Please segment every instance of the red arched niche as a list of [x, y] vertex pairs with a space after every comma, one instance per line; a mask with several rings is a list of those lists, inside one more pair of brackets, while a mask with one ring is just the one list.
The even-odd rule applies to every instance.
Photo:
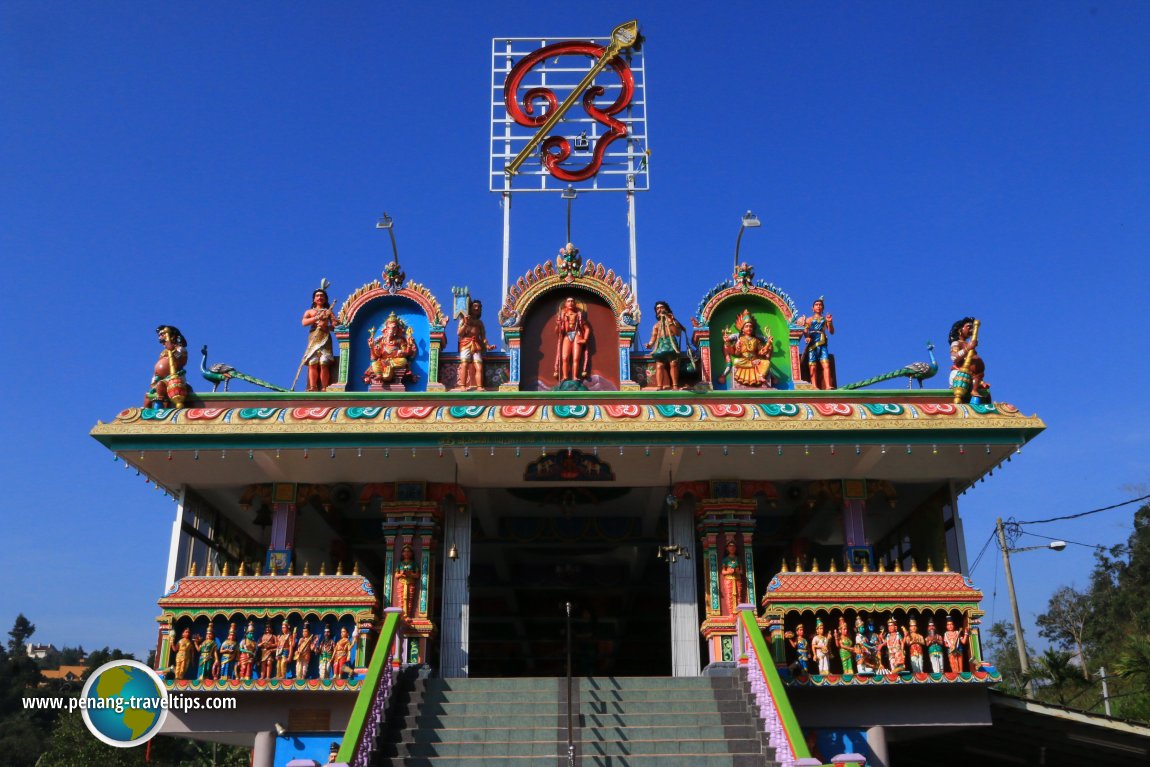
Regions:
[[619, 356], [619, 338], [617, 320], [613, 311], [603, 299], [591, 292], [577, 289], [557, 289], [540, 297], [535, 301], [523, 323], [521, 337], [520, 391], [546, 391], [554, 388], [559, 382], [554, 373], [557, 348], [557, 338], [554, 328], [557, 312], [568, 297], [573, 297], [583, 308], [591, 328], [591, 335], [589, 340], [591, 380], [589, 388], [615, 390], [620, 387]]

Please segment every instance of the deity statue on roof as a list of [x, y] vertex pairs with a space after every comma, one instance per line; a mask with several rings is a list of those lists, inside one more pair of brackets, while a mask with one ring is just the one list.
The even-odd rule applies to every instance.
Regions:
[[828, 342], [828, 336], [834, 334], [835, 330], [832, 315], [825, 313], [825, 299], [819, 296], [812, 304], [812, 315], [802, 317], [798, 320], [806, 345], [804, 352], [804, 361], [807, 366], [810, 383], [820, 389], [830, 389], [835, 388], [831, 366]]
[[258, 651], [258, 646], [255, 639], [253, 624], [249, 622], [243, 639], [239, 642], [236, 672], [236, 678], [250, 680], [252, 676], [253, 668]]
[[727, 366], [724, 376], [729, 372], [740, 386], [751, 388], [768, 387], [773, 386], [773, 378], [770, 372], [770, 360], [773, 349], [773, 338], [769, 332], [764, 336], [758, 330], [756, 321], [749, 310], [745, 310], [737, 318], [735, 323], [724, 335], [724, 352]]
[[[326, 290], [329, 285], [328, 280], [322, 279], [319, 288], [313, 291], [311, 307], [303, 314], [301, 325], [309, 329], [308, 343], [301, 362], [301, 370], [305, 365], [308, 369], [308, 381], [307, 388], [309, 392], [324, 391], [331, 384], [331, 370], [335, 361], [333, 350], [333, 334], [335, 319]], [[297, 370], [297, 381], [300, 374]], [[294, 381], [292, 389], [296, 386]]]
[[495, 345], [488, 345], [484, 324], [481, 319], [482, 313], [482, 302], [478, 300], [471, 300], [466, 314], [460, 312], [458, 316], [459, 359], [458, 388], [465, 391], [484, 389], [484, 373], [483, 356], [486, 352], [495, 350]]
[[983, 403], [991, 403], [990, 384], [984, 380], [985, 366], [981, 356], [977, 353], [979, 321], [971, 317], [965, 317], [953, 323], [949, 336], [952, 365], [950, 376], [950, 386], [954, 390], [955, 402], [969, 402], [973, 399]]
[[683, 325], [676, 320], [668, 303], [664, 301], [657, 301], [655, 305], [656, 322], [653, 328], [649, 345], [651, 349], [651, 356], [655, 366], [655, 386], [658, 390], [679, 389], [679, 367], [682, 356], [682, 337], [685, 332]]
[[370, 365], [363, 375], [363, 382], [374, 385], [399, 385], [407, 374], [411, 361], [418, 353], [411, 328], [392, 312], [388, 317], [378, 336], [375, 336], [375, 327], [368, 330], [368, 345], [371, 361]]
[[183, 408], [190, 389], [186, 381], [187, 341], [176, 327], [169, 325], [162, 325], [156, 328], [158, 340], [163, 348], [154, 367], [154, 373], [149, 391], [145, 395], [144, 408]]
[[555, 317], [554, 330], [556, 337], [556, 352], [554, 374], [560, 381], [577, 380], [585, 378], [589, 372], [589, 354], [587, 346], [591, 333], [591, 327], [586, 318], [586, 313], [573, 296], [564, 300]]
[[572, 243], [568, 242], [564, 247], [560, 249], [555, 261], [558, 275], [570, 281], [573, 277], [578, 276], [580, 270], [582, 266], [582, 259], [579, 253], [579, 249], [575, 247]]

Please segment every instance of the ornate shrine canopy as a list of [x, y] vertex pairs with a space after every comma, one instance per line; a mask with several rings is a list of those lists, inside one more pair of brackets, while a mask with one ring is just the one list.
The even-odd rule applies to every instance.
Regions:
[[253, 616], [291, 612], [324, 614], [333, 613], [366, 616], [373, 612], [378, 601], [370, 582], [361, 575], [269, 576], [188, 576], [177, 581], [158, 603], [166, 616], [184, 615], [229, 616], [237, 611]]
[[903, 610], [955, 610], [969, 614], [982, 615], [976, 609], [983, 595], [962, 572], [782, 572], [774, 576], [768, 585], [761, 601], [767, 614], [777, 614], [792, 611], [814, 612], [847, 609], [872, 611]]

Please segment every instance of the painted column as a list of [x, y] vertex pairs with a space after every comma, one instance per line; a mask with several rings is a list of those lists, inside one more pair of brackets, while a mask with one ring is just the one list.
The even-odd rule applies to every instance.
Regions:
[[636, 328], [632, 326], [620, 326], [619, 331], [619, 356], [620, 390], [637, 390], [641, 387], [632, 379], [630, 353], [635, 340]]
[[683, 502], [669, 512], [669, 535], [672, 543], [683, 545], [687, 550], [687, 555], [677, 557], [675, 563], [669, 563], [672, 658], [672, 675], [678, 677], [694, 677], [700, 674], [699, 653], [697, 575], [697, 550], [694, 539], [694, 512], [691, 504]]
[[[748, 578], [748, 565], [753, 568], [753, 559], [749, 551], [753, 541], [755, 500], [737, 497], [740, 492], [739, 482], [726, 483], [712, 483], [712, 493], [721, 496], [698, 501], [695, 508], [696, 530], [703, 548], [702, 554], [707, 592], [705, 599], [706, 616], [700, 628], [708, 643], [708, 656], [711, 663], [737, 661], [737, 652], [734, 643], [736, 632], [737, 612], [728, 602], [752, 602], [754, 598]], [[723, 597], [723, 562], [728, 556], [727, 547], [730, 542], [735, 546], [734, 556], [742, 572], [739, 580], [729, 585], [733, 591], [727, 601]], [[725, 494], [732, 494], [736, 497], [720, 497]]]
[[429, 349], [427, 391], [443, 391], [447, 388], [440, 380], [439, 368], [441, 352], [446, 344], [446, 335], [442, 326], [430, 326]]
[[714, 390], [711, 363], [710, 336], [709, 328], [699, 327], [693, 332], [693, 340], [699, 351], [699, 362], [700, 384], [705, 390]]
[[[467, 506], [460, 504], [454, 511], [450, 508], [444, 511], [443, 544], [449, 552], [442, 557], [442, 609], [440, 623], [441, 644], [440, 655], [440, 675], [444, 678], [468, 677], [469, 623], [469, 594], [468, 581], [470, 572], [471, 514]], [[450, 556], [453, 547], [458, 556], [454, 560]]]
[[521, 368], [521, 328], [517, 327], [503, 328], [504, 341], [507, 347], [509, 355], [509, 374], [508, 381], [500, 384], [499, 391], [516, 391], [520, 390]]
[[337, 374], [336, 379], [328, 386], [327, 391], [345, 391], [349, 378], [350, 346], [350, 327], [338, 324], [333, 330], [335, 339], [335, 345], [339, 352]]
[[[400, 660], [405, 663], [417, 664], [426, 663], [428, 643], [437, 630], [430, 616], [434, 611], [434, 578], [437, 552], [440, 542], [438, 535], [443, 516], [440, 501], [447, 486], [399, 483], [393, 496], [403, 500], [385, 501], [380, 506], [384, 516], [383, 531], [386, 540], [387, 582], [384, 595], [389, 605], [404, 609], [404, 634], [406, 638], [406, 653]], [[403, 584], [416, 590], [407, 603], [403, 604]], [[403, 552], [406, 547], [411, 547], [410, 569], [404, 566]], [[435, 496], [440, 500], [431, 500], [428, 496]]]

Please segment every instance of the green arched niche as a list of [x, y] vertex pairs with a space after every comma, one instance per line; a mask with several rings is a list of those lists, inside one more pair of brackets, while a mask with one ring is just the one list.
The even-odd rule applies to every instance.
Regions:
[[726, 365], [723, 347], [728, 328], [734, 325], [737, 317], [745, 310], [749, 310], [756, 321], [760, 334], [765, 336], [769, 333], [774, 340], [771, 358], [771, 371], [777, 389], [794, 389], [791, 374], [789, 324], [777, 306], [766, 299], [753, 295], [743, 294], [726, 299], [712, 313], [709, 325], [712, 385], [716, 390], [731, 389], [732, 380], [729, 374], [725, 383], [719, 383]]

